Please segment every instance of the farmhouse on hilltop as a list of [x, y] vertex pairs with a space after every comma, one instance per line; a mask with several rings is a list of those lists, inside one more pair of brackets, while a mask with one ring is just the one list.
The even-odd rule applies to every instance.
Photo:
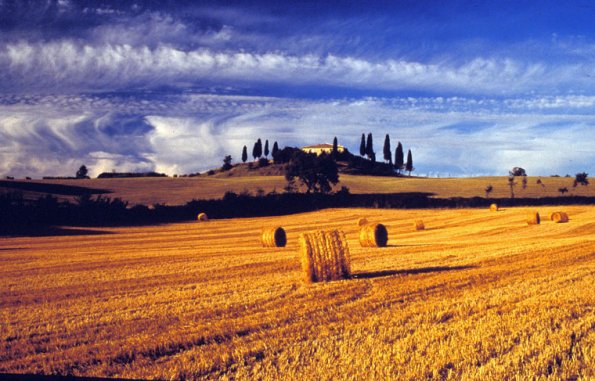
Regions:
[[[302, 151], [309, 153], [313, 153], [317, 155], [322, 155], [320, 154], [325, 153], [329, 154], [332, 153], [333, 148], [333, 144], [323, 143], [325, 144], [320, 144], [302, 147]], [[337, 145], [337, 151], [340, 153], [344, 151], [344, 147], [340, 145]]]

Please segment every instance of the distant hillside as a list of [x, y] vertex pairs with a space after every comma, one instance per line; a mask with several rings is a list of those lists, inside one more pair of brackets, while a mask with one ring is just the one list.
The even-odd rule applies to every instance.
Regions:
[[[226, 173], [221, 173], [210, 176], [202, 175], [197, 177], [133, 178], [67, 180], [40, 180], [29, 182], [29, 184], [56, 184], [88, 188], [91, 193], [95, 191], [110, 192], [109, 197], [118, 197], [133, 204], [151, 205], [156, 204], [181, 205], [193, 199], [220, 199], [228, 190], [237, 193], [247, 192], [251, 194], [275, 192], [282, 193], [287, 183], [282, 175], [262, 175], [255, 171], [247, 175], [230, 176]], [[488, 197], [493, 198], [510, 198], [510, 191], [506, 176], [493, 177], [453, 178], [382, 177], [341, 174], [339, 184], [334, 188], [335, 192], [345, 185], [352, 194], [378, 194], [423, 192], [431, 193], [438, 198], [465, 197], [485, 197], [485, 187], [492, 184], [493, 190]], [[557, 177], [528, 177], [525, 190], [520, 183], [515, 188], [515, 197], [522, 198], [560, 197], [559, 188], [567, 188], [568, 192], [563, 196], [595, 196], [595, 185], [573, 187], [573, 178]], [[0, 185], [0, 192], [13, 192], [17, 190], [13, 183]], [[42, 185], [33, 185], [34, 189], [17, 189], [26, 194], [30, 191], [44, 191]], [[246, 169], [241, 167], [235, 170], [239, 173]], [[274, 167], [262, 170], [273, 171]], [[35, 192], [35, 198], [41, 194]], [[536, 180], [542, 180], [540, 185]], [[66, 198], [74, 196], [62, 196]]]
[[[285, 172], [286, 164], [279, 164], [269, 163], [269, 165], [261, 167], [255, 162], [236, 164], [229, 170], [223, 171], [220, 169], [214, 171], [212, 177], [219, 178], [231, 177], [254, 176], [284, 176]], [[208, 174], [204, 174], [201, 176], [208, 176]]]
[[162, 173], [150, 172], [142, 172], [138, 173], [136, 172], [104, 172], [97, 176], [100, 178], [127, 178], [150, 177], [167, 177], [167, 175]]

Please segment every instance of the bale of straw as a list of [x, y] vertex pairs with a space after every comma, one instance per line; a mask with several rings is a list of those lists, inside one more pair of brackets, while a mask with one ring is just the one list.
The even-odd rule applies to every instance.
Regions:
[[497, 204], [493, 203], [490, 206], [490, 211], [497, 211], [499, 210], [499, 206]]
[[368, 224], [368, 220], [365, 218], [360, 218], [357, 223], [360, 227], [365, 225]]
[[563, 212], [552, 212], [550, 216], [551, 221], [553, 221], [557, 223], [565, 223], [569, 221], [569, 217], [568, 217], [567, 213]]
[[414, 223], [414, 227], [416, 231], [426, 230], [425, 229], [425, 225], [423, 221], [421, 220], [416, 220]]
[[540, 224], [540, 216], [538, 212], [536, 211], [531, 211], [527, 216], [527, 223], [530, 225], [535, 225]]
[[300, 234], [299, 240], [301, 263], [304, 273], [306, 282], [310, 283], [324, 281], [329, 281], [349, 278], [351, 273], [350, 266], [350, 258], [348, 246], [343, 232], [336, 230], [327, 230]]
[[208, 217], [206, 213], [199, 213], [197, 217], [197, 220], [201, 222], [208, 221]]
[[361, 227], [359, 235], [359, 239], [361, 247], [386, 247], [388, 239], [388, 235], [386, 227], [382, 224], [369, 224]]
[[286, 234], [285, 230], [281, 227], [274, 227], [270, 228], [264, 228], [261, 236], [262, 244], [265, 247], [285, 247], [287, 241]]

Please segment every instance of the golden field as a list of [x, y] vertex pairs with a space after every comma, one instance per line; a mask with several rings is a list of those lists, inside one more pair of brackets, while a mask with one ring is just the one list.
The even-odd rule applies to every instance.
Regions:
[[[503, 379], [572, 379], [591, 380], [595, 378], [595, 206], [570, 206], [566, 207], [539, 207], [542, 225], [528, 226], [525, 217], [533, 208], [508, 208], [494, 213], [486, 209], [426, 210], [335, 209], [290, 216], [220, 220], [133, 228], [64, 229], [63, 236], [0, 238], [0, 372], [57, 374], [156, 379], [259, 379], [265, 380], [408, 379], [498, 380]], [[298, 234], [315, 229], [340, 229], [345, 233], [351, 254], [352, 279], [326, 283], [304, 284], [298, 250]], [[386, 248], [361, 248], [358, 242], [358, 218], [385, 224], [390, 237]], [[287, 233], [287, 248], [262, 248], [259, 240], [262, 228], [282, 225]], [[569, 214], [570, 222], [556, 225], [546, 217], [560, 209]], [[422, 219], [427, 230], [415, 231], [414, 221]]]
[[[240, 192], [247, 191], [254, 195], [259, 187], [266, 193], [273, 191], [282, 193], [287, 183], [283, 176], [235, 176], [227, 177], [224, 173], [214, 176], [203, 176], [187, 178], [137, 178], [115, 179], [63, 180], [35, 180], [36, 183], [57, 184], [112, 190], [108, 197], [118, 197], [133, 204], [151, 205], [155, 203], [173, 205], [181, 205], [193, 199], [221, 199], [226, 191]], [[485, 197], [485, 188], [491, 184], [493, 188], [490, 198], [509, 198], [510, 192], [506, 176], [458, 178], [431, 178], [359, 176], [340, 174], [340, 181], [334, 188], [335, 192], [343, 186], [347, 186], [351, 193], [388, 193], [427, 192], [441, 198], [458, 197]], [[560, 197], [559, 188], [567, 188], [569, 192], [564, 196], [595, 196], [595, 186], [582, 186], [572, 187], [574, 178], [556, 177], [536, 177], [528, 176], [526, 189], [522, 188], [522, 179], [517, 176], [514, 190], [516, 198]], [[536, 184], [540, 178], [544, 186]]]

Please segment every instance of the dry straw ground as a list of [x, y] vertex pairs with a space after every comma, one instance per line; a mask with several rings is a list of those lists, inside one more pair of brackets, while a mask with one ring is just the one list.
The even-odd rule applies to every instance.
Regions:
[[[526, 216], [533, 208], [505, 208], [497, 214], [486, 209], [434, 210], [330, 210], [284, 217], [229, 220], [147, 227], [96, 229], [103, 234], [0, 239], [0, 372], [34, 373], [172, 379], [282, 379], [286, 380], [377, 379], [544, 379], [595, 379], [595, 206], [564, 207], [571, 221], [560, 225], [545, 218], [540, 225], [527, 225]], [[339, 229], [345, 232], [350, 250], [353, 279], [305, 285], [299, 259], [298, 236], [313, 229]], [[354, 222], [362, 215], [386, 225], [390, 234], [387, 248], [361, 248], [358, 242], [358, 227]], [[260, 235], [262, 227], [280, 225], [287, 231], [287, 248], [261, 248]], [[422, 219], [429, 228], [418, 232], [410, 228], [416, 219]], [[542, 207], [538, 211], [547, 217], [558, 208]]]
[[[221, 198], [227, 190], [239, 193], [249, 189], [253, 195], [258, 187], [267, 193], [271, 191], [283, 192], [286, 182], [283, 176], [258, 176], [224, 177], [201, 176], [190, 178], [143, 178], [121, 179], [59, 180], [46, 180], [40, 181], [50, 184], [62, 184], [112, 190], [108, 197], [119, 197], [133, 204], [141, 204], [150, 205], [156, 203], [173, 205], [185, 203], [193, 199], [204, 199]], [[356, 176], [341, 174], [340, 181], [335, 190], [346, 185], [352, 193], [373, 193], [430, 192], [441, 198], [454, 197], [485, 197], [485, 187], [491, 183], [493, 190], [489, 196], [493, 198], [506, 198], [511, 196], [506, 176], [494, 177], [450, 178], [427, 178]], [[528, 177], [527, 188], [523, 189], [518, 178], [514, 191], [516, 197], [523, 198], [560, 197], [559, 188], [566, 187], [570, 191], [565, 195], [588, 196], [595, 196], [595, 186], [572, 186], [574, 178], [556, 177], [541, 177], [542, 185], [537, 184], [538, 177]]]

